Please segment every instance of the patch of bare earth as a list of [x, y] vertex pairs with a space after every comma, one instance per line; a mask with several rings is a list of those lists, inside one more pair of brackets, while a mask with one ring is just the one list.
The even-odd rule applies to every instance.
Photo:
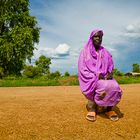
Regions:
[[119, 114], [120, 120], [116, 122], [112, 122], [106, 118], [104, 114], [98, 114], [96, 122], [88, 122], [85, 118], [87, 112], [85, 107], [86, 103], [86, 98], [82, 95], [78, 86], [69, 86], [47, 87], [31, 87], [9, 88], [0, 88], [0, 140], [63, 140], [96, 140], [94, 139], [103, 140], [129, 140], [133, 139], [140, 140], [140, 84], [133, 84], [129, 85], [121, 85], [123, 92], [122, 101], [117, 105], [116, 110]]

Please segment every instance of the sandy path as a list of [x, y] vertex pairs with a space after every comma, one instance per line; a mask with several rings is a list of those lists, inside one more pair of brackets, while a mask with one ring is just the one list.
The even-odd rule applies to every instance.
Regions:
[[63, 140], [96, 140], [94, 139], [103, 140], [129, 140], [133, 139], [140, 140], [140, 84], [134, 84], [130, 85], [120, 85], [124, 93], [121, 101], [118, 105], [120, 112], [119, 114], [121, 118], [118, 122], [112, 122], [105, 117], [104, 114], [97, 116], [96, 122], [89, 122], [84, 118], [87, 112], [85, 108], [86, 100], [82, 94], [81, 94], [78, 86], [74, 86], [42, 87], [31, 87], [9, 88], [0, 88], [0, 140]]

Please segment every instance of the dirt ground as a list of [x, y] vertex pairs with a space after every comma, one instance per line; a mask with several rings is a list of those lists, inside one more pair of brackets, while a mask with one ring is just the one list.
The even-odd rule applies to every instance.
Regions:
[[140, 84], [133, 84], [129, 85], [121, 85], [123, 92], [122, 101], [117, 105], [116, 110], [120, 116], [120, 120], [116, 122], [112, 122], [103, 114], [97, 115], [97, 120], [94, 122], [88, 122], [85, 118], [87, 112], [85, 106], [87, 101], [83, 95], [82, 95], [78, 86], [38, 87], [28, 87], [6, 88], [0, 88], [0, 140], [134, 140], [132, 139], [140, 140]]

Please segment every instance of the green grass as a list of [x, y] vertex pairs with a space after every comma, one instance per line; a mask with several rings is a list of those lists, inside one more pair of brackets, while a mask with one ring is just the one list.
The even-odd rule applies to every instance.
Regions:
[[120, 84], [127, 84], [140, 83], [140, 77], [126, 76], [121, 76], [119, 77], [115, 77], [115, 78], [118, 82]]
[[[13, 77], [6, 77], [5, 79], [1, 79], [0, 82], [0, 87], [15, 87], [32, 86], [70, 86], [79, 85], [78, 77], [76, 76], [70, 76], [68, 77], [62, 77], [58, 78], [48, 79], [45, 77], [41, 77], [32, 79], [20, 77], [19, 78]], [[125, 84], [140, 83], [140, 77], [136, 77], [122, 76], [116, 77], [115, 75], [115, 78], [118, 82], [120, 84]]]
[[15, 87], [30, 86], [54, 86], [55, 84], [55, 86], [59, 85], [58, 80], [56, 79], [51, 79], [49, 80], [45, 79], [47, 80], [37, 79], [17, 79], [13, 80], [0, 80], [0, 87]]

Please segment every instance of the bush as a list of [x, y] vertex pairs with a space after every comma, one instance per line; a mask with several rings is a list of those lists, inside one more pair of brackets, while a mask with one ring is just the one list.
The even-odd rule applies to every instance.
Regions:
[[65, 72], [64, 76], [66, 77], [70, 76], [69, 72]]
[[49, 74], [48, 77], [50, 79], [58, 78], [61, 77], [61, 73], [59, 71], [55, 71], [55, 72]]
[[23, 72], [23, 76], [26, 76], [28, 78], [34, 78], [38, 76], [41, 76], [41, 72], [40, 68], [30, 65], [29, 66], [25, 66], [25, 68]]
[[113, 74], [116, 76], [123, 76], [125, 74], [116, 69], [114, 69]]

